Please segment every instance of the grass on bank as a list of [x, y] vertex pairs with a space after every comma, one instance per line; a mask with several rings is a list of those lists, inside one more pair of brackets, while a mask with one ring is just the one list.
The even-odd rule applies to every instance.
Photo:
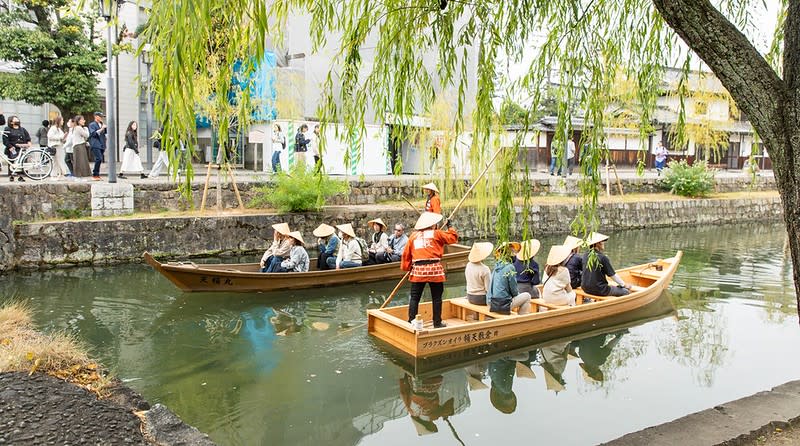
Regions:
[[0, 306], [0, 372], [26, 372], [30, 374], [37, 372], [45, 373], [81, 386], [102, 396], [111, 379], [99, 373], [98, 364], [90, 359], [83, 345], [68, 333], [41, 333], [35, 329], [31, 315], [31, 309], [24, 304], [16, 302]]

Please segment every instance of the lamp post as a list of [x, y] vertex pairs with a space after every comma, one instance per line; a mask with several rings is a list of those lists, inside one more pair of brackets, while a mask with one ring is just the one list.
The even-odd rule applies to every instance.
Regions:
[[113, 37], [112, 17], [116, 9], [116, 0], [99, 0], [100, 15], [105, 18], [107, 25], [107, 59], [106, 66], [107, 72], [106, 95], [106, 130], [107, 147], [109, 155], [108, 160], [109, 169], [108, 174], [108, 183], [117, 183], [116, 168], [116, 128], [115, 123], [116, 117], [114, 103], [114, 80], [112, 67], [113, 55], [112, 47]]
[[146, 67], [146, 92], [147, 96], [146, 103], [146, 119], [145, 123], [146, 143], [147, 154], [146, 159], [148, 170], [151, 170], [153, 166], [152, 147], [152, 102], [151, 79], [151, 67], [152, 63], [151, 44], [145, 44], [142, 49], [142, 54], [143, 62]]

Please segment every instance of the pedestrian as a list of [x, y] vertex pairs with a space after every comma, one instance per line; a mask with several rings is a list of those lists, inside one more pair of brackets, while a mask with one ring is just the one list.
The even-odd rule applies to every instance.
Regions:
[[575, 164], [576, 148], [575, 142], [571, 138], [567, 142], [567, 175], [571, 175]]
[[657, 171], [657, 175], [660, 176], [666, 164], [668, 153], [667, 149], [663, 145], [662, 141], [659, 141], [656, 148], [654, 153], [655, 155], [655, 166]]
[[272, 144], [272, 155], [271, 164], [273, 173], [277, 173], [281, 171], [281, 164], [280, 157], [282, 152], [286, 146], [286, 137], [283, 133], [280, 125], [276, 123], [273, 127]]
[[63, 146], [65, 154], [65, 162], [70, 173], [66, 176], [74, 177], [73, 154], [73, 144], [74, 146], [73, 137], [73, 131], [75, 126], [75, 122], [74, 118], [70, 118], [67, 123], [67, 129], [65, 137], [65, 141]]
[[[8, 121], [8, 125], [3, 132], [3, 144], [6, 157], [12, 161], [16, 160], [21, 155], [23, 151], [31, 146], [31, 138], [27, 130], [21, 126], [20, 119], [16, 116], [11, 116]], [[13, 182], [16, 174], [19, 182], [25, 182], [23, 176], [9, 165], [9, 181]]]
[[64, 147], [67, 138], [67, 134], [63, 131], [63, 118], [59, 114], [51, 123], [51, 125], [47, 133], [47, 146], [55, 150], [55, 154], [53, 157], [55, 162], [52, 177], [57, 178], [64, 176], [70, 176], [71, 172], [66, 163], [66, 153]]
[[313, 133], [310, 138], [311, 142], [309, 144], [309, 153], [313, 156], [315, 169], [318, 172], [321, 168], [321, 154], [319, 149], [320, 143], [320, 125], [316, 124], [314, 127]]
[[416, 318], [420, 299], [426, 284], [428, 283], [431, 293], [433, 312], [433, 328], [439, 328], [447, 326], [442, 320], [442, 295], [446, 278], [441, 259], [444, 254], [445, 245], [457, 243], [459, 236], [449, 220], [444, 223], [448, 230], [439, 230], [438, 225], [444, 217], [439, 213], [423, 212], [420, 216], [415, 225], [416, 232], [411, 235], [402, 255], [401, 262], [401, 270], [410, 271], [411, 292], [410, 297], [408, 318], [409, 324]]
[[72, 132], [73, 168], [73, 175], [80, 178], [91, 176], [91, 170], [89, 166], [89, 148], [87, 143], [89, 136], [89, 132], [86, 126], [86, 120], [82, 115], [77, 115], [73, 118], [75, 125]]
[[164, 127], [161, 127], [158, 131], [156, 135], [154, 135], [154, 140], [152, 146], [155, 149], [159, 151], [156, 161], [152, 167], [150, 172], [147, 178], [156, 178], [159, 176], [162, 169], [166, 167], [169, 172], [169, 160], [167, 155], [166, 150], [162, 150], [162, 136], [164, 131]]
[[305, 169], [306, 165], [306, 154], [308, 150], [308, 145], [311, 141], [310, 139], [306, 138], [305, 134], [308, 130], [308, 126], [306, 124], [302, 124], [299, 129], [295, 137], [295, 159], [296, 165], [302, 165]]
[[422, 186], [422, 189], [427, 193], [427, 197], [425, 207], [425, 212], [430, 212], [434, 213], [441, 214], [441, 204], [439, 196], [439, 191], [437, 187], [434, 183], [429, 183]]
[[562, 174], [561, 173], [561, 164], [558, 159], [558, 145], [557, 140], [553, 139], [551, 142], [550, 154], [551, 158], [550, 162], [549, 173], [552, 176], [554, 176], [556, 165], [560, 166], [558, 170], [558, 175]]
[[92, 172], [92, 180], [101, 180], [100, 173], [100, 166], [104, 159], [104, 154], [106, 147], [107, 127], [103, 121], [104, 115], [102, 112], [94, 112], [94, 121], [90, 123], [88, 128], [89, 134], [89, 144], [94, 160], [94, 166]]
[[38, 143], [41, 149], [46, 149], [48, 146], [48, 134], [49, 130], [50, 122], [49, 120], [42, 120], [42, 126], [37, 130], [36, 135]]
[[139, 174], [140, 178], [143, 179], [147, 178], [143, 171], [144, 170], [140, 156], [138, 146], [138, 123], [132, 120], [127, 127], [125, 135], [125, 146], [124, 146], [122, 162], [120, 169], [119, 177], [124, 178], [125, 173]]

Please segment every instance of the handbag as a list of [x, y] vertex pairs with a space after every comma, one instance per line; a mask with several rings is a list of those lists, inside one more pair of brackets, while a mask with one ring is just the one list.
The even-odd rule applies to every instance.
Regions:
[[501, 300], [495, 299], [491, 299], [490, 304], [490, 311], [502, 314], [510, 314], [511, 310], [511, 305], [512, 299], [505, 299]]

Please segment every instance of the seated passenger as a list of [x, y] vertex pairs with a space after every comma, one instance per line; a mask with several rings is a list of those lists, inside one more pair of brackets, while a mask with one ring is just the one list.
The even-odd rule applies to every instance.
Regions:
[[570, 283], [570, 275], [568, 270], [565, 265], [567, 257], [572, 253], [568, 246], [560, 245], [556, 245], [551, 248], [547, 258], [545, 270], [544, 283], [542, 293], [542, 297], [546, 302], [558, 305], [575, 305], [576, 294]]
[[385, 231], [387, 226], [380, 217], [376, 219], [368, 221], [368, 223], [372, 228], [374, 232], [370, 239], [370, 244], [368, 250], [369, 254], [369, 258], [365, 264], [366, 265], [373, 265], [379, 263], [378, 258], [382, 257], [388, 247], [388, 237]]
[[336, 254], [341, 240], [335, 234], [335, 230], [332, 226], [322, 223], [313, 231], [313, 235], [317, 237], [318, 248], [319, 254], [317, 260], [317, 270], [324, 270], [333, 269], [328, 266], [327, 259], [332, 258], [335, 260]]
[[539, 294], [538, 290], [535, 286], [541, 283], [539, 273], [539, 265], [533, 258], [541, 247], [541, 243], [535, 239], [525, 241], [520, 244], [520, 248], [513, 259], [513, 263], [516, 273], [516, 279], [519, 292], [527, 292], [534, 298], [538, 298]]
[[502, 245], [494, 252], [497, 260], [491, 275], [489, 287], [487, 291], [487, 304], [490, 308], [490, 311], [505, 314], [510, 314], [511, 310], [517, 308], [520, 315], [531, 313], [531, 296], [528, 292], [519, 293], [517, 287], [516, 276], [516, 272], [511, 261], [511, 251], [506, 245]]
[[338, 269], [356, 267], [362, 266], [362, 256], [361, 247], [357, 239], [352, 226], [349, 222], [348, 224], [335, 226], [341, 231], [341, 241], [339, 251], [335, 259], [331, 258], [328, 259], [328, 265], [332, 268]]
[[[604, 243], [609, 237], [599, 233], [591, 233], [588, 241], [589, 251], [582, 256], [583, 265], [581, 285], [582, 290], [589, 294], [601, 296], [624, 296], [630, 293], [630, 285], [627, 285], [616, 273], [609, 259], [604, 253]], [[597, 261], [595, 265], [589, 265], [589, 258], [592, 253], [596, 253]], [[619, 286], [609, 286], [606, 278], [607, 276], [612, 278]]]
[[291, 247], [290, 241], [288, 239], [288, 234], [291, 232], [287, 223], [279, 223], [272, 225], [274, 230], [273, 237], [273, 241], [270, 247], [264, 253], [260, 262], [261, 272], [273, 272], [288, 255]]
[[481, 262], [493, 251], [493, 245], [491, 242], [477, 242], [473, 244], [468, 257], [469, 262], [465, 268], [467, 299], [471, 304], [480, 305], [487, 305], [486, 293], [490, 285], [491, 270]]
[[570, 282], [573, 289], [579, 288], [581, 285], [581, 279], [583, 267], [583, 262], [582, 258], [579, 254], [580, 248], [584, 242], [579, 238], [568, 235], [563, 244], [564, 245], [570, 248], [571, 252], [566, 262], [566, 266], [569, 271], [570, 277]]
[[404, 232], [404, 225], [400, 223], [395, 223], [393, 234], [388, 237], [388, 246], [382, 255], [377, 257], [378, 263], [382, 263], [399, 262], [403, 251], [408, 241], [408, 237]]
[[289, 257], [281, 262], [274, 272], [282, 273], [283, 272], [307, 272], [309, 269], [309, 257], [307, 252], [304, 247], [304, 241], [300, 232], [294, 231], [287, 235], [291, 245], [290, 253]]

